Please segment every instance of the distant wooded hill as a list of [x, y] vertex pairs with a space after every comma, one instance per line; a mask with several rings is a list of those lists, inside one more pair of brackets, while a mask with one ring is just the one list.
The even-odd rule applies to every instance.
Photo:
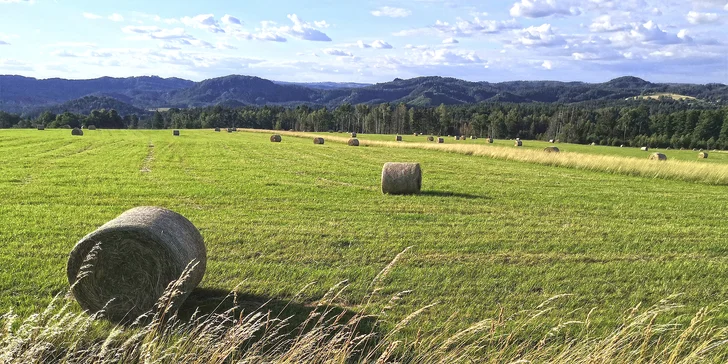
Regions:
[[728, 86], [721, 84], [671, 84], [653, 83], [634, 77], [622, 77], [603, 83], [540, 81], [517, 81], [497, 83], [481, 82], [470, 82], [453, 78], [433, 77], [422, 77], [370, 85], [346, 83], [316, 83], [310, 84], [275, 82], [256, 77], [232, 75], [196, 82], [175, 78], [144, 77], [114, 78], [107, 77], [89, 80], [39, 79], [16, 76], [0, 76], [0, 110], [29, 116], [36, 115], [45, 110], [87, 113], [97, 108], [116, 109], [122, 114], [160, 108], [183, 108], [222, 105], [230, 107], [253, 105], [279, 105], [290, 106], [302, 104], [333, 107], [348, 103], [355, 104], [405, 103], [410, 106], [460, 105], [487, 102], [530, 103], [534, 102], [557, 103], [612, 102], [642, 95], [675, 94], [697, 98], [688, 102], [728, 104]]

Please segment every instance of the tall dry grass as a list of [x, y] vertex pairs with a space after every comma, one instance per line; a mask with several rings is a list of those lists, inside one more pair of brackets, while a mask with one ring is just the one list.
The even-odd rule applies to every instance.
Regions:
[[[20, 321], [11, 311], [0, 317], [0, 363], [354, 363], [449, 363], [472, 362], [495, 363], [678, 363], [725, 362], [728, 358], [728, 328], [714, 323], [713, 319], [725, 313], [725, 307], [705, 308], [694, 314], [688, 325], [679, 325], [677, 319], [663, 323], [662, 317], [674, 317], [680, 308], [666, 300], [646, 309], [635, 307], [627, 311], [622, 323], [608, 335], [597, 335], [590, 327], [593, 309], [580, 320], [563, 321], [547, 328], [540, 318], [552, 311], [562, 297], [554, 297], [534, 309], [485, 319], [450, 335], [445, 322], [438, 332], [421, 334], [409, 340], [397, 339], [399, 331], [416, 324], [422, 313], [433, 307], [434, 303], [417, 310], [396, 324], [392, 330], [381, 334], [363, 327], [377, 327], [378, 318], [368, 315], [372, 302], [384, 299], [387, 303], [381, 316], [407, 292], [401, 292], [391, 297], [379, 296], [385, 276], [394, 269], [401, 254], [374, 279], [359, 312], [352, 315], [336, 309], [336, 302], [347, 287], [345, 282], [338, 284], [313, 305], [313, 310], [301, 324], [291, 328], [291, 317], [278, 317], [264, 307], [250, 312], [241, 312], [235, 308], [220, 313], [196, 314], [189, 320], [182, 320], [171, 309], [189, 274], [189, 270], [177, 281], [172, 283], [153, 311], [127, 326], [117, 326], [98, 334], [102, 314], [88, 315], [71, 311], [73, 303], [69, 297], [58, 297], [42, 312]], [[375, 320], [375, 325], [363, 325], [369, 319]]]
[[[625, 157], [568, 152], [554, 153], [545, 153], [541, 150], [514, 148], [486, 145], [443, 144], [425, 143], [404, 143], [364, 140], [360, 140], [360, 145], [382, 147], [433, 150], [467, 155], [482, 156], [489, 158], [585, 170], [652, 178], [669, 179], [717, 185], [728, 185], [728, 165], [722, 165], [672, 160], [657, 162], [644, 159]], [[331, 142], [346, 143], [348, 139], [331, 135], [327, 136], [314, 133], [276, 131], [276, 133], [297, 137], [324, 137]], [[246, 129], [245, 131], [269, 133], [273, 131]]]

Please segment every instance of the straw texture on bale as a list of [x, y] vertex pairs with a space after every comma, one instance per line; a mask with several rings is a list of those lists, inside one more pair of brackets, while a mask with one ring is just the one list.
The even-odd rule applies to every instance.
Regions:
[[434, 136], [430, 136], [426, 139], [429, 141], [433, 141], [435, 140]]
[[323, 138], [318, 137], [313, 139], [314, 144], [322, 144], [320, 145], [324, 144], [324, 138]]
[[72, 135], [79, 136], [83, 136], [83, 132], [82, 130], [78, 128], [74, 128], [72, 131]]
[[357, 133], [356, 132], [352, 132], [351, 135], [352, 138], [356, 138], [357, 137]]
[[523, 146], [522, 145], [522, 141], [520, 140], [516, 140], [514, 144], [514, 146], [519, 147]]
[[178, 130], [173, 130], [173, 135], [176, 136], [180, 136], [180, 131]]
[[37, 128], [37, 130], [45, 130], [45, 126], [41, 125], [38, 125]]
[[444, 143], [444, 138], [440, 137], [438, 138], [437, 139], [437, 143]]
[[641, 150], [643, 151], [647, 151], [650, 149], [647, 147], [641, 147]]
[[359, 146], [359, 140], [354, 138], [350, 138], [352, 139], [349, 139], [347, 144], [350, 146]]
[[388, 162], [383, 166], [382, 173], [381, 186], [383, 194], [415, 194], [419, 193], [421, 189], [422, 175], [419, 163], [398, 163]]
[[401, 142], [403, 140], [401, 135], [397, 135], [396, 137], [396, 141]]
[[88, 125], [87, 129], [90, 130], [96, 130], [96, 126], [94, 125]]
[[191, 222], [181, 215], [169, 210], [157, 207], [137, 207], [123, 213], [80, 240], [70, 254], [67, 267], [67, 276], [74, 296], [84, 310], [95, 312], [105, 308], [106, 316], [113, 320], [118, 321], [128, 318], [133, 319], [152, 309], [167, 287], [169, 283], [179, 278], [188, 265], [193, 262], [197, 264], [180, 288], [180, 304], [204, 277], [206, 266], [206, 249], [201, 234]]
[[650, 155], [649, 159], [652, 160], [666, 161], [667, 159], [666, 155], [661, 153], [654, 153]]
[[706, 152], [701, 152], [700, 154], [699, 152], [698, 158], [703, 159], [707, 159], [708, 157], [708, 153]]
[[272, 142], [281, 142], [282, 140], [281, 135], [275, 134], [273, 135], [271, 135], [270, 140]]
[[544, 149], [545, 152], [550, 153], [559, 153], [560, 151], [558, 147], [553, 146], [549, 146]]

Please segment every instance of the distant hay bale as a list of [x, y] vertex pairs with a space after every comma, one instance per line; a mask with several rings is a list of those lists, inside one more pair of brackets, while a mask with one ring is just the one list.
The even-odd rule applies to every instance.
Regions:
[[641, 151], [648, 151], [649, 149], [649, 147], [641, 147]]
[[426, 139], [431, 142], [435, 140], [434, 136], [430, 136]]
[[455, 136], [454, 139], [455, 140], [460, 140], [459, 136]]
[[180, 136], [180, 131], [178, 130], [173, 130], [173, 135], [176, 136]]
[[550, 143], [554, 143], [554, 139], [550, 139], [549, 142]]
[[348, 140], [347, 144], [350, 146], [359, 146], [359, 140], [354, 138], [352, 138]]
[[516, 140], [514, 144], [514, 146], [519, 147], [523, 146], [522, 145], [522, 141], [520, 140]]
[[72, 135], [75, 136], [83, 136], [83, 131], [81, 129], [77, 128], [73, 128], [72, 131]]
[[702, 152], [698, 154], [698, 158], [701, 159], [707, 159], [708, 157], [708, 152]]
[[666, 161], [667, 159], [666, 155], [661, 153], [652, 153], [649, 158], [651, 160]]
[[227, 128], [227, 132], [230, 133], [234, 132], [233, 131], [232, 128]]
[[444, 143], [444, 138], [440, 137], [438, 138], [437, 139], [437, 143]]
[[270, 140], [272, 142], [281, 142], [282, 140], [282, 139], [281, 135], [275, 134], [273, 135], [271, 135]]
[[352, 138], [356, 138], [357, 137], [357, 133], [356, 132], [352, 132], [351, 135]]
[[478, 138], [475, 136], [471, 136], [470, 138], [471, 140], [475, 140]]
[[625, 146], [622, 144], [621, 143], [620, 148], [623, 148]]
[[38, 125], [37, 128], [37, 130], [45, 130], [45, 126], [41, 125]]
[[218, 127], [217, 127], [213, 130], [216, 132], [220, 132], [222, 130]]
[[402, 137], [401, 135], [397, 135], [396, 137], [396, 141], [400, 142], [402, 141]]
[[549, 146], [544, 149], [545, 152], [550, 153], [559, 153], [560, 151], [558, 147], [553, 146]]
[[237, 132], [237, 128], [235, 127], [233, 127], [232, 130], [233, 132]]
[[596, 144], [597, 143], [593, 142], [592, 141], [591, 146], [596, 146]]
[[415, 194], [419, 193], [421, 189], [422, 175], [419, 163], [397, 163], [389, 162], [384, 164], [382, 171], [382, 178], [381, 183], [382, 193], [387, 194]]
[[313, 139], [314, 144], [320, 145], [318, 144], [323, 145], [324, 143], [324, 138], [318, 137]]
[[413, 136], [417, 137], [418, 135], [419, 137], [418, 133], [413, 133]]
[[206, 265], [206, 250], [202, 236], [196, 227], [183, 216], [172, 211], [157, 207], [138, 207], [127, 211], [81, 239], [70, 253], [67, 266], [67, 275], [73, 295], [85, 311], [97, 312], [103, 309], [111, 320], [134, 319], [152, 309], [167, 287], [169, 283], [177, 279], [191, 262], [197, 263], [180, 289], [179, 304], [197, 286], [204, 276]]
[[88, 125], [87, 129], [90, 130], [95, 130], [97, 129], [95, 125]]
[[488, 137], [487, 142], [492, 144], [494, 141], [494, 139], [493, 138], [489, 138]]
[[692, 151], [697, 151], [697, 148], [693, 148]]

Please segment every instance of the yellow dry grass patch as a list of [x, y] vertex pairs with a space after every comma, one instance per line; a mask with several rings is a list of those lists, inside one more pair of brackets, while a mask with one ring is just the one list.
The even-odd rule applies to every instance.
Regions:
[[674, 100], [697, 100], [697, 98], [690, 96], [683, 95], [671, 93], [654, 93], [656, 94], [637, 96], [632, 99], [652, 99], [656, 100], [660, 98], [661, 97], [666, 97], [670, 98]]
[[[728, 165], [718, 165], [684, 161], [670, 160], [657, 162], [649, 160], [626, 157], [587, 154], [570, 152], [554, 153], [546, 153], [541, 150], [537, 150], [486, 145], [468, 144], [407, 143], [365, 140], [360, 139], [360, 146], [367, 146], [432, 150], [469, 155], [544, 165], [586, 170], [653, 178], [671, 179], [719, 185], [728, 185]], [[347, 143], [349, 138], [330, 135], [304, 132], [292, 132], [246, 129], [250, 132], [265, 133], [277, 133], [283, 135], [308, 138], [315, 137], [323, 137], [328, 141], [340, 143]]]

